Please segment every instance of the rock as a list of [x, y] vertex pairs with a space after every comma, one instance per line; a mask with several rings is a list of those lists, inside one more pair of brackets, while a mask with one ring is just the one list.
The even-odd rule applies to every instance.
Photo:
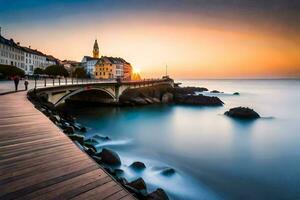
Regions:
[[74, 134], [75, 130], [74, 127], [70, 126], [67, 126], [64, 130], [63, 132], [69, 135]]
[[233, 95], [240, 95], [240, 93], [238, 92], [234, 92]]
[[154, 85], [156, 86], [142, 87], [143, 88], [128, 89], [123, 92], [119, 99], [120, 105], [144, 105], [151, 104], [160, 103], [160, 99], [161, 99], [163, 94], [168, 92], [172, 92], [173, 88], [169, 85]]
[[260, 118], [260, 115], [252, 109], [251, 109], [247, 107], [234, 107], [236, 108], [231, 108], [230, 110], [225, 112], [224, 114], [228, 116], [233, 118], [244, 119], [255, 119]]
[[179, 104], [200, 105], [203, 106], [222, 106], [224, 103], [217, 97], [213, 97], [205, 96], [201, 94], [196, 96], [194, 95], [180, 95], [175, 98], [175, 102]]
[[144, 170], [146, 167], [144, 163], [137, 161], [135, 162], [133, 162], [129, 167], [135, 170]]
[[147, 194], [146, 200], [169, 200], [169, 199], [166, 193], [163, 189], [159, 188], [157, 190], [153, 192], [148, 195]]
[[104, 167], [105, 171], [109, 173], [110, 175], [115, 176], [115, 173], [113, 169], [109, 167], [105, 166], [107, 167]]
[[73, 123], [72, 125], [76, 131], [77, 130], [80, 131], [82, 127], [81, 126], [81, 125], [77, 123]]
[[[94, 151], [95, 152], [94, 155], [97, 151], [96, 144], [87, 142], [85, 140], [84, 145], [85, 147]], [[89, 153], [92, 153], [93, 155], [93, 152], [89, 151], [90, 152], [87, 154], [91, 155]]]
[[166, 176], [170, 176], [174, 174], [175, 174], [175, 170], [172, 168], [164, 168], [166, 169], [162, 170], [161, 174]]
[[117, 177], [116, 179], [120, 184], [124, 185], [128, 184], [128, 181], [123, 177]]
[[109, 149], [104, 148], [101, 150], [103, 151], [98, 154], [97, 155], [101, 157], [102, 161], [103, 162], [109, 165], [112, 165], [117, 166], [121, 165], [121, 161], [120, 158], [117, 153]]
[[173, 102], [173, 98], [174, 98], [173, 94], [169, 92], [168, 92], [164, 94], [163, 95], [161, 101], [161, 102], [165, 104]]
[[73, 135], [69, 135], [69, 138], [74, 141], [78, 141], [80, 143], [78, 144], [84, 145], [84, 136], [75, 134]]
[[98, 141], [97, 140], [93, 138], [90, 138], [84, 141], [86, 142], [84, 143], [89, 144], [96, 144], [94, 145], [98, 144]]
[[147, 105], [148, 104], [146, 100], [145, 99], [140, 97], [135, 97], [137, 98], [134, 98], [131, 100], [134, 104], [139, 105]]
[[154, 102], [151, 97], [147, 97], [143, 99], [149, 104], [153, 104]]
[[111, 140], [108, 136], [94, 135], [93, 138], [96, 139], [100, 140], [105, 141]]
[[77, 141], [74, 141], [74, 142], [78, 148], [79, 148], [83, 151], [84, 151], [84, 147]]
[[207, 88], [199, 87], [176, 87], [174, 88], [173, 89], [173, 94], [176, 95], [188, 95], [188, 94], [192, 95], [196, 93], [197, 92], [209, 91], [208, 90]]
[[94, 160], [99, 164], [101, 164], [101, 158], [97, 156], [94, 155], [92, 156], [93, 160]]
[[221, 93], [221, 92], [217, 90], [214, 90], [210, 91], [210, 93]]
[[121, 169], [115, 169], [114, 171], [117, 177], [118, 177], [124, 174], [124, 171]]
[[87, 147], [85, 143], [84, 146], [86, 147], [85, 150], [86, 153], [91, 156], [95, 155], [97, 151], [95, 147], [94, 146], [92, 147]]
[[127, 184], [128, 185], [136, 189], [137, 190], [147, 190], [146, 184], [142, 178], [139, 178]]
[[81, 127], [79, 131], [84, 133], [88, 131], [87, 130], [86, 127]]
[[157, 98], [152, 98], [153, 102], [156, 103], [160, 103], [160, 100]]

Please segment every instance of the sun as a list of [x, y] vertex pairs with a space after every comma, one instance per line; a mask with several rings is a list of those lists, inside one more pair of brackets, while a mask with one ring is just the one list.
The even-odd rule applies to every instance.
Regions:
[[140, 74], [141, 70], [138, 68], [133, 68], [133, 73], [136, 74]]

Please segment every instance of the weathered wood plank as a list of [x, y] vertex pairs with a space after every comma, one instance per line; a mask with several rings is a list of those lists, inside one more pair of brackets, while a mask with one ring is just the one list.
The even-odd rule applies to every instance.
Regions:
[[25, 92], [19, 92], [0, 96], [0, 108], [1, 112], [0, 119], [0, 199], [67, 199], [79, 197], [85, 197], [85, 199], [119, 199], [125, 197], [129, 199], [136, 199], [123, 188], [88, 156], [83, 152], [66, 136], [45, 116], [34, 108], [32, 104], [27, 100]]

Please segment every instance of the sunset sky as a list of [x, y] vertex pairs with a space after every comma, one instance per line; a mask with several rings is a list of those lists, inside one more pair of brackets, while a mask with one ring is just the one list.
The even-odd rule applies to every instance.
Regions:
[[91, 55], [94, 39], [98, 39], [101, 54], [109, 56], [122, 57], [139, 69], [144, 77], [159, 77], [164, 74], [166, 63], [169, 67], [169, 72], [172, 77], [179, 78], [263, 78], [300, 77], [300, 0], [177, 0], [59, 0], [50, 0], [46, 1], [38, 0], [0, 0], [0, 25], [2, 29], [2, 35], [7, 38], [12, 38], [25, 46], [29, 46], [62, 59], [67, 59], [80, 61], [84, 55]]

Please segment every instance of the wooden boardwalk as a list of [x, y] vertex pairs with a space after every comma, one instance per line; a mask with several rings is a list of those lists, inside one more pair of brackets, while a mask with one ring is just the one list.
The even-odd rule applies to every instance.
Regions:
[[84, 153], [45, 116], [33, 107], [33, 105], [27, 100], [25, 91], [16, 93], [0, 96], [0, 199], [94, 199], [100, 199], [115, 200], [119, 199], [126, 200], [135, 199], [132, 195], [125, 190], [92, 160], [89, 156]]

